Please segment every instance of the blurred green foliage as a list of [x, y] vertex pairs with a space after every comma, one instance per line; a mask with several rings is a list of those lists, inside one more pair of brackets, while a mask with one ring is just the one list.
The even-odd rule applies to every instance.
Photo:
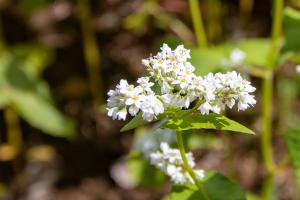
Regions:
[[74, 121], [65, 116], [55, 107], [48, 84], [41, 78], [42, 72], [48, 64], [51, 59], [51, 50], [41, 45], [34, 45], [23, 45], [10, 48], [1, 54], [0, 61], [0, 89], [1, 93], [0, 100], [1, 109], [7, 106], [13, 107], [21, 117], [34, 127], [39, 129], [46, 133], [56, 136], [70, 138], [74, 137], [75, 127]]
[[300, 188], [300, 127], [298, 126], [290, 128], [284, 135], [284, 138], [287, 146], [290, 157], [295, 168], [296, 180], [298, 188], [299, 190]]

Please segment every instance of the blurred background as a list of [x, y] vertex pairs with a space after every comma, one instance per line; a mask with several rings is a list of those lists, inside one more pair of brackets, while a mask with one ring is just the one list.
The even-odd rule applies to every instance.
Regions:
[[[165, 177], [140, 158], [147, 155], [144, 142], [163, 140], [174, 141], [174, 135], [170, 131], [145, 127], [126, 133], [119, 131], [126, 122], [114, 121], [107, 117], [105, 113], [106, 92], [114, 87], [120, 79], [126, 79], [132, 83], [145, 72], [140, 60], [157, 52], [162, 43], [167, 43], [174, 48], [178, 43], [194, 49], [197, 60], [197, 45], [188, 1], [182, 0], [0, 0], [0, 199], [45, 200], [141, 200], [159, 200], [170, 191], [170, 183], [164, 181]], [[265, 173], [261, 163], [259, 140], [257, 136], [252, 137], [234, 134], [214, 134], [203, 132], [186, 139], [192, 149], [200, 168], [218, 170], [235, 180], [245, 189], [253, 193], [259, 193]], [[209, 44], [217, 46], [224, 42], [235, 42], [244, 38], [265, 37], [270, 36], [271, 20], [271, 0], [200, 0], [203, 21]], [[290, 199], [296, 190], [292, 166], [289, 165], [277, 178], [280, 199]], [[257, 106], [247, 113], [228, 112], [229, 116], [256, 131], [260, 132], [260, 100]], [[274, 138], [276, 156], [281, 159], [286, 151], [282, 141]], [[255, 98], [260, 99], [259, 79], [244, 72], [245, 76], [252, 79], [258, 90]], [[291, 64], [287, 63], [279, 74], [291, 75]], [[279, 128], [285, 129], [284, 121], [278, 121], [279, 116], [274, 116]], [[297, 92], [292, 88], [288, 97], [296, 98]], [[200, 70], [199, 75], [216, 69], [203, 67], [204, 72]], [[286, 3], [297, 8], [299, 1], [290, 1]], [[284, 82], [283, 87], [294, 88], [293, 83]], [[283, 105], [289, 108], [291, 99]], [[157, 144], [150, 143], [150, 149]], [[251, 51], [258, 50], [252, 47]], [[200, 53], [199, 58], [204, 55]]]

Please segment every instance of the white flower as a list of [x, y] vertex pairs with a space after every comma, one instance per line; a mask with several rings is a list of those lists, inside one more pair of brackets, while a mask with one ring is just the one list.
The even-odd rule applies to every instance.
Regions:
[[233, 50], [232, 50], [230, 54], [230, 60], [233, 65], [238, 65], [242, 64], [242, 63], [244, 60], [246, 56], [246, 54], [241, 50], [237, 48]]
[[300, 65], [297, 65], [296, 67], [296, 71], [299, 75], [300, 73]]
[[[170, 177], [172, 181], [178, 184], [192, 183], [193, 184], [194, 182], [190, 175], [185, 171], [179, 150], [170, 148], [168, 144], [164, 142], [162, 142], [160, 146], [161, 150], [150, 154], [150, 163], [166, 173]], [[186, 156], [189, 164], [191, 168], [194, 168], [195, 164], [193, 155], [190, 152], [186, 154]], [[199, 179], [203, 179], [204, 177], [204, 171], [202, 170], [194, 170], [194, 171], [196, 175]]]
[[210, 110], [212, 110], [212, 106], [207, 102], [206, 102], [202, 104], [201, 104], [199, 108], [202, 115], [203, 114], [209, 114]]
[[203, 179], [205, 177], [205, 173], [204, 170], [200, 169], [196, 169], [198, 170], [194, 170], [194, 171], [196, 175], [199, 179]]
[[164, 111], [164, 107], [162, 102], [154, 95], [147, 95], [149, 96], [145, 96], [143, 103], [141, 105], [141, 110], [143, 119], [147, 121], [151, 121], [158, 115], [163, 113]]

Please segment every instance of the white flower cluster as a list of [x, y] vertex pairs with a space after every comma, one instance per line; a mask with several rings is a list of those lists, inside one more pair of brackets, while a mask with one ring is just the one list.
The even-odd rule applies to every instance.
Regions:
[[164, 106], [162, 102], [154, 93], [150, 88], [155, 84], [149, 81], [149, 77], [142, 77], [137, 80], [138, 86], [136, 87], [133, 85], [128, 84], [126, 80], [121, 80], [119, 84], [117, 85], [115, 90], [110, 90], [108, 93], [109, 97], [107, 101], [109, 109], [108, 110], [108, 116], [110, 116], [114, 119], [125, 120], [127, 115], [127, 109], [131, 116], [135, 116], [140, 110], [144, 119], [148, 121], [152, 121], [154, 117], [164, 112]]
[[[138, 86], [129, 85], [126, 80], [122, 80], [115, 90], [108, 91], [108, 115], [116, 118], [125, 120], [128, 111], [134, 117], [140, 110], [144, 119], [151, 122], [158, 115], [164, 112], [165, 108], [172, 107], [190, 108], [191, 103], [197, 101], [196, 108], [203, 114], [209, 114], [210, 112], [219, 113], [227, 106], [231, 109], [237, 102], [238, 110], [244, 110], [256, 103], [254, 96], [249, 93], [255, 92], [255, 88], [247, 81], [234, 71], [223, 74], [221, 73], [214, 74], [210, 73], [204, 77], [197, 76], [193, 73], [195, 69], [189, 61], [190, 57], [190, 51], [186, 49], [181, 45], [173, 50], [165, 44], [161, 47], [161, 52], [154, 56], [147, 59], [142, 60], [143, 65], [145, 66], [150, 75], [150, 77], [143, 77], [138, 79]], [[159, 94], [155, 94], [151, 88], [155, 83], [150, 81], [151, 78], [158, 83], [161, 89]]]
[[[166, 173], [170, 177], [172, 181], [178, 184], [194, 183], [193, 179], [191, 177], [185, 169], [184, 170], [183, 162], [178, 149], [174, 149], [170, 148], [168, 144], [164, 142], [163, 141], [160, 145], [161, 150], [150, 154], [150, 163]], [[194, 158], [191, 152], [190, 152], [186, 154], [186, 156], [189, 164], [191, 168], [194, 168], [195, 166]], [[197, 178], [202, 179], [204, 178], [204, 170], [194, 170], [195, 175], [196, 173]]]

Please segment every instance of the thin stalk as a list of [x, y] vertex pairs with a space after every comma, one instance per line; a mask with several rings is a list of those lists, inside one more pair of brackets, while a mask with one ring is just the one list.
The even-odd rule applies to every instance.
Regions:
[[88, 72], [89, 76], [89, 82], [91, 93], [93, 97], [96, 104], [103, 103], [104, 103], [103, 89], [101, 76], [100, 61], [101, 63], [100, 57], [100, 53], [99, 49], [97, 45], [97, 41], [91, 24], [91, 16], [89, 2], [88, 0], [79, 0], [80, 16], [80, 20], [83, 37], [84, 53], [85, 58]]
[[273, 73], [272, 73], [268, 76], [267, 76], [263, 79], [262, 92], [262, 104], [263, 112], [262, 110], [263, 119], [263, 123], [261, 139], [261, 147], [264, 164], [268, 173], [271, 174], [273, 173], [275, 166], [274, 157], [273, 159], [272, 142], [272, 133], [271, 135], [272, 127], [272, 109], [273, 87]]
[[263, 80], [262, 91], [263, 116], [263, 123], [261, 139], [261, 146], [264, 164], [266, 168], [268, 175], [263, 187], [263, 195], [262, 200], [268, 200], [273, 199], [274, 183], [274, 176], [276, 165], [273, 157], [272, 142], [272, 118], [273, 80], [273, 72], [280, 49], [282, 24], [283, 18], [283, 0], [273, 0], [273, 17], [271, 39], [271, 47], [269, 57], [269, 61], [267, 65], [267, 69], [266, 74]]
[[8, 106], [5, 110], [4, 115], [6, 123], [7, 129], [8, 144], [14, 147], [17, 153], [19, 153], [23, 147], [23, 142], [22, 133], [19, 122], [19, 118], [17, 114], [12, 108]]
[[197, 42], [197, 46], [206, 48], [208, 44], [207, 41], [207, 37], [204, 28], [202, 20], [201, 11], [200, 6], [198, 0], [189, 0], [189, 6], [193, 23], [193, 24], [195, 31]]
[[187, 159], [185, 150], [182, 136], [182, 132], [177, 131], [177, 141], [181, 156], [181, 158], [182, 158], [185, 170], [187, 171], [195, 183], [200, 193], [201, 193], [205, 200], [210, 200], [208, 196], [204, 190], [202, 183], [199, 181], [194, 172], [190, 166]]
[[248, 21], [250, 19], [253, 8], [253, 5], [254, 1], [252, 0], [240, 0], [239, 2], [240, 14], [242, 18], [244, 23]]

